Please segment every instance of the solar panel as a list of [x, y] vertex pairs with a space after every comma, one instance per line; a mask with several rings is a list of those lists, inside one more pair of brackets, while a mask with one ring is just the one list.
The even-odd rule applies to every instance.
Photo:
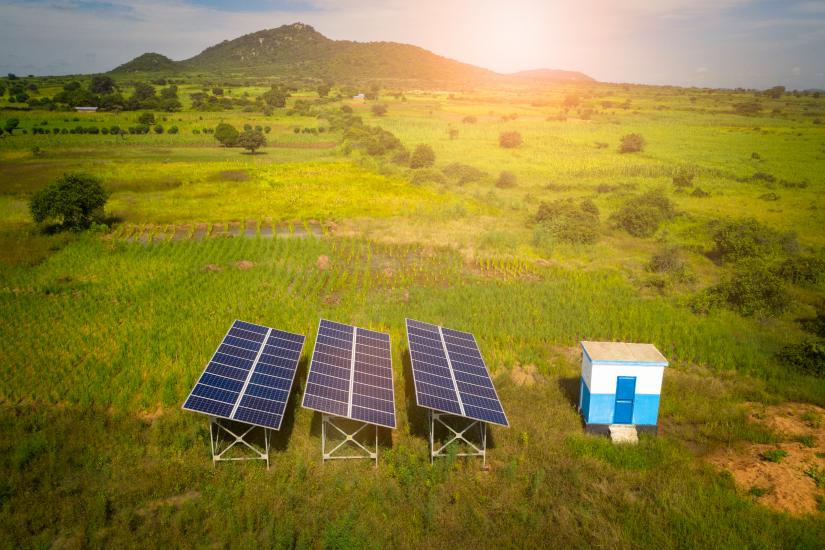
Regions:
[[210, 360], [183, 406], [185, 409], [273, 429], [280, 428], [304, 343], [305, 336], [236, 320]]
[[406, 319], [406, 325], [417, 401], [418, 405], [438, 411], [505, 426], [509, 424], [473, 334], [458, 331], [427, 323]]
[[396, 427], [394, 398], [390, 335], [321, 319], [311, 362], [302, 406], [320, 412], [392, 428]]

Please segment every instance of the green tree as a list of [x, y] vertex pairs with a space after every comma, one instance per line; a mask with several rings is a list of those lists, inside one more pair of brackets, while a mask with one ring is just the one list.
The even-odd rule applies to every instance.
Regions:
[[114, 92], [115, 82], [111, 77], [103, 75], [97, 75], [92, 77], [90, 85], [90, 92], [97, 94], [110, 94]]
[[382, 116], [386, 114], [388, 109], [386, 105], [382, 104], [374, 104], [371, 108], [372, 113], [377, 116]]
[[216, 126], [214, 134], [216, 140], [217, 140], [225, 147], [231, 147], [235, 145], [239, 136], [239, 132], [231, 125], [227, 123], [221, 123]]
[[257, 130], [246, 130], [237, 137], [236, 145], [248, 150], [252, 154], [254, 154], [256, 150], [266, 145], [266, 139], [262, 132]]
[[12, 134], [15, 129], [19, 126], [19, 119], [15, 118], [10, 118], [6, 120], [4, 125], [4, 129], [7, 133]]
[[92, 175], [80, 173], [66, 173], [33, 195], [30, 204], [30, 212], [35, 222], [57, 221], [66, 229], [77, 230], [87, 228], [96, 219], [102, 218], [103, 210], [108, 197], [100, 179]]
[[419, 144], [415, 149], [411, 157], [410, 163], [410, 167], [414, 169], [424, 168], [432, 166], [435, 161], [435, 154], [433, 150], [429, 145], [423, 144]]
[[321, 84], [317, 87], [317, 91], [318, 95], [322, 98], [327, 97], [331, 89], [331, 85], [330, 84], [325, 82], [326, 83]]

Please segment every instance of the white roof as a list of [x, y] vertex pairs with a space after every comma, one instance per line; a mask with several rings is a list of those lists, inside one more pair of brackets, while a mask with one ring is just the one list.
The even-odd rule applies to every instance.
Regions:
[[668, 366], [668, 361], [654, 345], [649, 344], [618, 342], [598, 342], [582, 341], [581, 345], [584, 351], [593, 363], [612, 364], [645, 364], [655, 366]]

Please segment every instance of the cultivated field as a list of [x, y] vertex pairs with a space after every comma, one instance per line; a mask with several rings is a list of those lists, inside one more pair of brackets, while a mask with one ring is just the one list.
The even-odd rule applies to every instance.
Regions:
[[[311, 91], [298, 91], [275, 113], [193, 110], [187, 96], [201, 87], [181, 84], [182, 112], [154, 113], [164, 132], [143, 135], [53, 133], [54, 128], [134, 126], [141, 112], [93, 113], [8, 110], [16, 105], [0, 100], [0, 121], [17, 116], [21, 128], [0, 138], [0, 447], [0, 544], [5, 547], [178, 546], [376, 548], [391, 547], [819, 547], [825, 539], [825, 440], [825, 378], [787, 357], [802, 341], [822, 345], [810, 320], [824, 316], [822, 264], [825, 230], [825, 99], [809, 94], [758, 98], [761, 110], [748, 115], [734, 106], [754, 101], [754, 92], [605, 85], [439, 92], [383, 90], [379, 101], [324, 101]], [[269, 471], [260, 464], [211, 464], [207, 419], [179, 409], [218, 341], [235, 318], [308, 335], [305, 351]], [[391, 333], [399, 429], [383, 433], [380, 463], [320, 463], [320, 418], [299, 405], [319, 316]], [[428, 463], [425, 414], [415, 404], [404, 331], [405, 316], [475, 332], [512, 427], [491, 429], [490, 471], [456, 457]], [[662, 394], [660, 437], [643, 437], [637, 447], [614, 447], [606, 439], [585, 435], [577, 411], [580, 339], [652, 342], [671, 360]], [[46, 233], [30, 220], [29, 196], [62, 173], [74, 171], [96, 174], [109, 191], [108, 223], [83, 233]], [[775, 506], [771, 484], [747, 486], [709, 457], [757, 445], [809, 453], [795, 475], [805, 495], [796, 508]], [[377, 155], [341, 117], [341, 107], [395, 135], [408, 152], [425, 143], [436, 153], [434, 166], [412, 170], [395, 148]], [[209, 130], [221, 122], [261, 127], [269, 144], [254, 155], [219, 145]], [[808, 440], [753, 420], [753, 408], [800, 402], [809, 408], [797, 420], [810, 431]], [[663, 211], [650, 232], [636, 232], [628, 212]], [[618, 153], [622, 136], [641, 133], [647, 143], [642, 152]], [[509, 149], [498, 144], [504, 132], [519, 132], [523, 144]], [[230, 94], [258, 96], [269, 87], [237, 85]], [[545, 219], [536, 214], [559, 199], [563, 216]], [[52, 96], [60, 85], [43, 82], [38, 93]], [[757, 227], [750, 234], [735, 223], [753, 218]], [[387, 106], [386, 115], [372, 113], [376, 102]]]

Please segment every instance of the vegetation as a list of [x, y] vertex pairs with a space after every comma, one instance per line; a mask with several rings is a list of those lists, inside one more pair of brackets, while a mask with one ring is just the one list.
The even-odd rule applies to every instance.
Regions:
[[662, 189], [655, 189], [630, 199], [618, 210], [614, 213], [613, 218], [617, 225], [635, 237], [651, 237], [663, 222], [672, 219], [676, 214], [675, 206]]
[[423, 144], [419, 144], [415, 149], [410, 159], [410, 167], [414, 169], [431, 167], [435, 162], [435, 154], [433, 150], [429, 145]]
[[536, 236], [540, 241], [544, 235], [549, 235], [555, 241], [568, 243], [593, 244], [599, 237], [599, 213], [589, 205], [593, 204], [585, 201], [578, 205], [571, 200], [559, 200], [548, 203], [542, 202], [539, 207], [534, 219], [540, 229]]
[[263, 133], [257, 130], [246, 130], [238, 136], [235, 141], [235, 144], [247, 150], [252, 154], [254, 154], [256, 150], [266, 145], [266, 139]]
[[92, 175], [79, 173], [69, 173], [60, 177], [34, 194], [30, 202], [30, 212], [35, 222], [40, 223], [50, 221], [59, 223], [62, 228], [76, 230], [88, 228], [95, 221], [101, 221], [103, 217], [103, 209], [107, 200], [107, 194], [103, 187], [100, 179]]
[[520, 146], [523, 142], [522, 137], [520, 133], [515, 131], [509, 131], [507, 132], [502, 132], [499, 137], [499, 145], [503, 148], [515, 148]]
[[642, 135], [635, 133], [623, 135], [620, 141], [619, 150], [620, 153], [631, 153], [643, 151], [646, 144], [646, 142]]

